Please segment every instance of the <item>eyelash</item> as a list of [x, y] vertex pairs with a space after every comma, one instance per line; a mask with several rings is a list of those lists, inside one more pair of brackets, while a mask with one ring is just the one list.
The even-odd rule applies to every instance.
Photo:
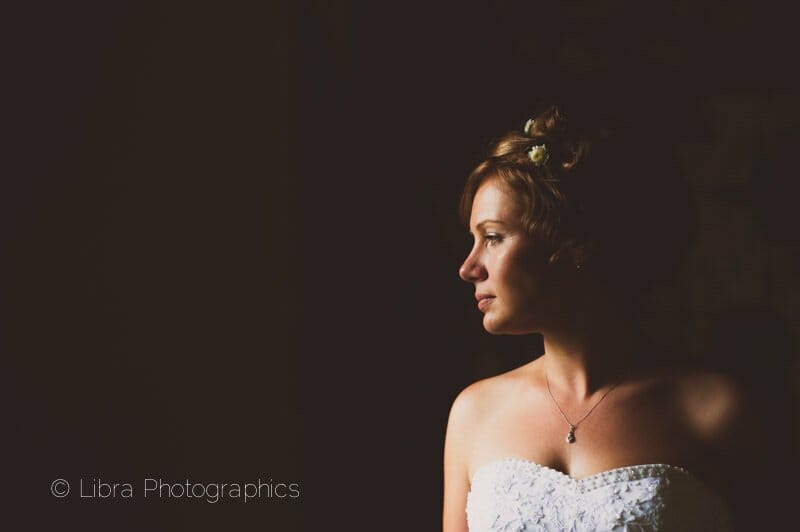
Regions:
[[484, 240], [486, 241], [486, 247], [493, 246], [503, 241], [503, 237], [501, 235], [494, 233], [489, 233], [484, 236]]

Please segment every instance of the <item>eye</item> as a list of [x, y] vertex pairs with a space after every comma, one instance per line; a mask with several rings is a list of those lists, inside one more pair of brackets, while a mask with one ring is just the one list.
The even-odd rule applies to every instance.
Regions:
[[488, 233], [484, 236], [485, 244], [488, 247], [493, 246], [499, 244], [503, 239], [502, 235], [495, 233]]

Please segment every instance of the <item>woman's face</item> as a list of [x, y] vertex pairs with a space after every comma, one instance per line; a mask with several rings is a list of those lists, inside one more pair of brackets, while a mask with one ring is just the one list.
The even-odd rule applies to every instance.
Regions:
[[475, 242], [459, 271], [460, 278], [474, 284], [479, 309], [484, 313], [483, 324], [486, 330], [493, 334], [524, 334], [540, 331], [552, 298], [548, 279], [552, 269], [548, 264], [547, 255], [544, 249], [537, 249], [522, 222], [522, 209], [509, 188], [497, 179], [490, 179], [481, 185], [474, 197], [469, 226]]

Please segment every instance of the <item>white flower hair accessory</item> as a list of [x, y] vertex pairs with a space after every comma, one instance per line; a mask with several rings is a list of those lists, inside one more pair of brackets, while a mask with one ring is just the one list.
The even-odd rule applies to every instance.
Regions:
[[546, 145], [535, 145], [527, 152], [528, 156], [532, 163], [536, 166], [541, 166], [546, 163], [549, 158], [549, 154]]
[[530, 134], [530, 131], [536, 121], [533, 119], [528, 119], [524, 127], [524, 133], [526, 134]]

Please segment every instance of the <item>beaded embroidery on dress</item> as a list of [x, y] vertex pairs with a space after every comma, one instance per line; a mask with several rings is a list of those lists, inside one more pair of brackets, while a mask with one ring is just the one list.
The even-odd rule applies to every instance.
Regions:
[[470, 532], [507, 531], [525, 532], [540, 531], [683, 531], [723, 532], [732, 530], [730, 513], [721, 499], [701, 482], [682, 468], [663, 464], [638, 465], [618, 468], [581, 479], [574, 479], [554, 469], [522, 459], [508, 458], [491, 462], [478, 469], [472, 479], [466, 509]]

